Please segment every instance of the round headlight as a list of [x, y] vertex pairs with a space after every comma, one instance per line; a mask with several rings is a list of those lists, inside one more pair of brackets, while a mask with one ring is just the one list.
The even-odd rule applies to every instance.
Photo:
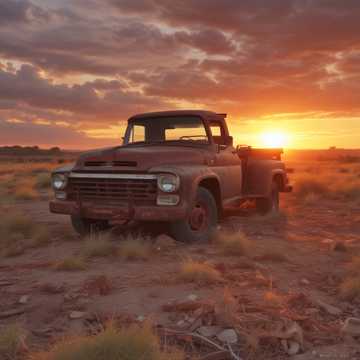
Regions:
[[57, 190], [61, 190], [65, 189], [65, 188], [67, 184], [67, 177], [63, 174], [54, 174], [52, 178], [52, 184], [54, 189]]
[[180, 183], [179, 177], [175, 175], [170, 174], [166, 174], [164, 175], [160, 175], [158, 178], [158, 185], [159, 189], [163, 192], [170, 193], [177, 191], [179, 187]]

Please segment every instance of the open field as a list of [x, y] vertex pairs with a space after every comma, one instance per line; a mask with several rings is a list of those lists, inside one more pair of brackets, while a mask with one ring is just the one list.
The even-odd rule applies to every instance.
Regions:
[[[224, 219], [219, 226], [219, 234], [208, 244], [183, 245], [161, 234], [126, 233], [116, 228], [111, 234], [94, 235], [82, 240], [73, 233], [68, 218], [48, 213], [49, 171], [59, 165], [55, 163], [0, 163], [0, 240], [1, 246], [0, 275], [0, 359], [52, 359], [56, 360], [89, 359], [93, 349], [128, 351], [130, 360], [140, 358], [133, 348], [144, 349], [150, 359], [289, 359], [305, 360], [322, 358], [331, 359], [360, 359], [359, 328], [341, 330], [349, 317], [360, 318], [360, 162], [348, 158], [311, 160], [289, 155], [288, 167], [295, 170], [290, 176], [295, 188], [294, 194], [282, 196], [283, 209], [280, 215], [260, 217], [248, 213]], [[71, 345], [56, 344], [65, 337]]]

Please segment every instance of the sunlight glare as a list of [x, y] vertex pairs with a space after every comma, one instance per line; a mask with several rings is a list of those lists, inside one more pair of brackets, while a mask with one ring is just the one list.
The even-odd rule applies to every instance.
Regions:
[[268, 148], [282, 148], [288, 145], [288, 135], [282, 132], [266, 132], [262, 134], [261, 138], [263, 146], [267, 147]]

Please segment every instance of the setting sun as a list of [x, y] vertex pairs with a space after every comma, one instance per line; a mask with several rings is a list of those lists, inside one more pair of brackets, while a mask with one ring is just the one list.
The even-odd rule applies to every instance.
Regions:
[[288, 135], [282, 132], [266, 132], [261, 135], [261, 139], [262, 145], [263, 146], [271, 148], [281, 148], [287, 146], [289, 141]]

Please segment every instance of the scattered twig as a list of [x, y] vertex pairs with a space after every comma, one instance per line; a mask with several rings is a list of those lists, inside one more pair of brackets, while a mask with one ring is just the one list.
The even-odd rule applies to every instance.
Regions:
[[10, 317], [23, 314], [25, 311], [25, 309], [13, 309], [15, 310], [4, 311], [0, 313], [0, 319], [4, 319]]
[[233, 359], [238, 360], [242, 360], [240, 357], [235, 354], [230, 344], [228, 343], [227, 345], [230, 353], [233, 358]]
[[225, 350], [223, 351], [217, 351], [206, 355], [200, 358], [199, 360], [223, 360], [230, 359], [229, 356], [230, 356], [229, 351]]

